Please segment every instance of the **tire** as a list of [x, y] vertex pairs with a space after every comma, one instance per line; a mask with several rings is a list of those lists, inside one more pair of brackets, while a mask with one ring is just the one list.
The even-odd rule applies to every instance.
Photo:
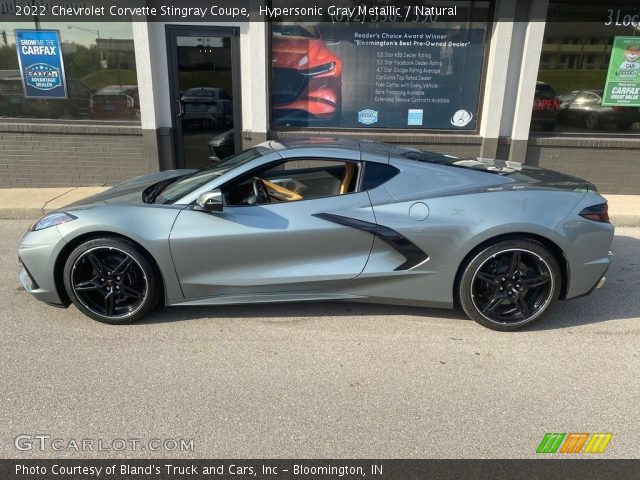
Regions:
[[469, 317], [487, 328], [500, 331], [514, 331], [539, 321], [558, 299], [561, 288], [561, 275], [559, 266], [553, 255], [540, 243], [525, 239], [515, 239], [503, 241], [487, 247], [478, 252], [463, 266], [457, 292], [459, 301], [464, 311]]
[[150, 313], [158, 304], [161, 286], [156, 268], [134, 243], [125, 239], [113, 237], [103, 237], [89, 240], [76, 247], [67, 258], [63, 272], [63, 282], [69, 298], [82, 313], [91, 318], [104, 323], [113, 324], [122, 324], [133, 323]]
[[594, 112], [590, 112], [587, 116], [585, 120], [585, 124], [586, 128], [590, 130], [594, 130], [598, 128], [599, 127], [601, 122], [598, 114]]

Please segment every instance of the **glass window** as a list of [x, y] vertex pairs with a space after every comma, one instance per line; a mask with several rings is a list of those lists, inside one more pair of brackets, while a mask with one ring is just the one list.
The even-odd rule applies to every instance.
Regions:
[[235, 183], [223, 189], [227, 205], [244, 205], [267, 204], [306, 200], [348, 194], [356, 191], [360, 163], [340, 160], [318, 160], [314, 159], [306, 160], [294, 159], [253, 174], [239, 183]]
[[[389, 3], [385, 1], [359, 2], [354, 0], [340, 5], [350, 8], [323, 7], [323, 16], [314, 22], [311, 15], [285, 17], [271, 24], [271, 124], [274, 128], [293, 127], [376, 129], [380, 128], [407, 129], [476, 130], [484, 53], [490, 15], [491, 1], [455, 1], [423, 2], [401, 1]], [[303, 8], [310, 6], [306, 0], [273, 0], [273, 7]]]
[[[531, 128], [532, 132], [551, 131], [570, 134], [588, 134], [599, 133], [631, 136], [640, 134], [640, 48], [640, 28], [637, 23], [640, 18], [640, 6], [636, 3], [602, 2], [599, 6], [582, 2], [565, 0], [561, 2], [550, 1], [548, 11], [534, 102]], [[562, 31], [571, 31], [574, 37], [562, 37]]]
[[16, 47], [15, 30], [37, 30], [34, 22], [0, 22], [0, 117], [39, 119], [85, 120], [102, 122], [123, 121], [136, 123], [140, 121], [140, 104], [138, 91], [132, 27], [130, 22], [105, 22], [100, 24], [81, 22], [66, 23], [39, 21], [40, 30], [58, 30], [67, 86], [67, 99], [47, 98], [25, 98]]
[[146, 193], [148, 197], [144, 200], [148, 203], [172, 203], [203, 186], [211, 181], [232, 170], [248, 163], [272, 151], [263, 147], [254, 147], [243, 152], [229, 157], [218, 163], [208, 168], [198, 170], [190, 174], [157, 184], [157, 188], [152, 187], [150, 191]]

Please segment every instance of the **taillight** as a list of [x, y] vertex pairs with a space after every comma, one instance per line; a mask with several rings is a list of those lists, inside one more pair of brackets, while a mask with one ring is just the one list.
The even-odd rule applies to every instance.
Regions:
[[604, 203], [585, 208], [578, 214], [586, 219], [598, 222], [609, 223], [608, 204]]

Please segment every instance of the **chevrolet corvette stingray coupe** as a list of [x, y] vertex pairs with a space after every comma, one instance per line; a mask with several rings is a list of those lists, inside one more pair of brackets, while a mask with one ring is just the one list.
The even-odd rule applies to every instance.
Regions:
[[609, 263], [614, 228], [609, 222], [606, 200], [586, 181], [547, 170], [499, 160], [465, 159], [409, 148], [343, 138], [312, 137], [269, 141], [202, 170], [172, 170], [135, 178], [101, 193], [43, 216], [21, 238], [18, 253], [21, 264], [20, 280], [25, 289], [46, 303], [67, 307], [72, 301], [81, 312], [98, 321], [117, 324], [133, 322], [149, 314], [157, 305], [211, 305], [330, 300], [355, 301], [450, 308], [457, 304], [478, 323], [495, 330], [514, 330], [539, 320], [557, 300], [583, 296], [602, 285]]

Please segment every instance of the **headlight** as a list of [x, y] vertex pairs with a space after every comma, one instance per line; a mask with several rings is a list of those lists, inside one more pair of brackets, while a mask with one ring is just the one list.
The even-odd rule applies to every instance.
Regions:
[[314, 76], [326, 73], [334, 70], [336, 65], [335, 61], [329, 63], [323, 64], [318, 66], [307, 69], [300, 72], [302, 75], [309, 76]]
[[35, 231], [44, 229], [55, 226], [77, 219], [75, 216], [64, 212], [57, 213], [48, 214], [43, 217], [32, 226], [31, 230]]

